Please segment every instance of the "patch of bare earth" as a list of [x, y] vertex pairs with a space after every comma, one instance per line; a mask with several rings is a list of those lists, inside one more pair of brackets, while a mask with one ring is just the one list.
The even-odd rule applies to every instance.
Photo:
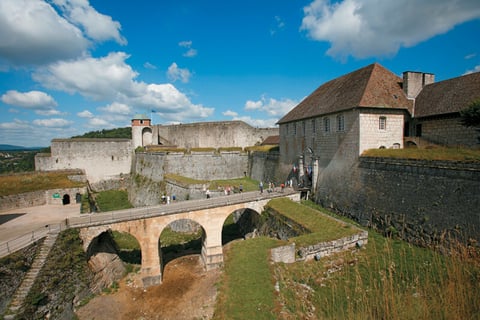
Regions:
[[220, 274], [220, 270], [205, 271], [198, 255], [188, 255], [171, 261], [165, 266], [162, 284], [144, 289], [140, 286], [141, 281], [138, 275], [130, 275], [121, 281], [117, 292], [109, 294], [104, 294], [94, 298], [86, 305], [80, 308], [76, 313], [80, 320], [126, 319], [130, 320], [135, 319], [149, 320], [154, 319], [158, 320], [169, 319], [208, 319], [212, 318], [217, 292], [216, 285]]

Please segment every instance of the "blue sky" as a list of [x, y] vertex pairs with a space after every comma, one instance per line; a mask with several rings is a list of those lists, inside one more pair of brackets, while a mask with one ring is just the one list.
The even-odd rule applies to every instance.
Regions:
[[244, 0], [240, 2], [205, 0], [116, 1], [94, 0], [0, 0], [0, 143], [28, 146], [49, 146], [52, 138], [65, 138], [95, 130], [129, 126], [133, 115], [139, 113], [150, 115], [154, 124], [162, 124], [228, 120], [242, 120], [257, 127], [270, 127], [322, 83], [377, 61], [399, 76], [406, 70], [435, 73], [437, 82], [480, 70], [480, 2], [476, 0], [438, 0], [434, 1], [406, 0], [347, 0], [339, 1], [317, 0]]

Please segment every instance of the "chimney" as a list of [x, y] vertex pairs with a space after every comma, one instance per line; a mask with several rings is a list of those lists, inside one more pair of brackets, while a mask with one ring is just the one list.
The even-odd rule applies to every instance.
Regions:
[[430, 73], [426, 73], [410, 71], [405, 71], [403, 74], [403, 89], [405, 93], [409, 99], [415, 99], [422, 90], [424, 86], [434, 83], [435, 79], [435, 75]]

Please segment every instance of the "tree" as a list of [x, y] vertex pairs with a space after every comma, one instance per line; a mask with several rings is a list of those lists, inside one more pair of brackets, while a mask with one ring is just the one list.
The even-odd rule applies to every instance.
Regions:
[[465, 109], [461, 111], [460, 112], [462, 126], [463, 125], [467, 127], [480, 127], [480, 99], [473, 102]]
[[462, 124], [463, 125], [467, 127], [475, 127], [477, 132], [479, 132], [479, 137], [478, 135], [477, 139], [480, 144], [480, 99], [473, 101], [466, 109], [460, 111], [461, 120], [460, 120]]

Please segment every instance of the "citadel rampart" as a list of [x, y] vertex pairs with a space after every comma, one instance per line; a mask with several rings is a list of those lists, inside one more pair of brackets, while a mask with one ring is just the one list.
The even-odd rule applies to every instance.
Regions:
[[279, 134], [279, 128], [255, 128], [242, 121], [226, 121], [222, 122], [208, 122], [172, 125], [158, 125], [152, 126], [153, 133], [152, 136], [152, 144], [166, 144], [175, 145], [182, 148], [196, 148], [211, 147], [215, 148], [226, 147], [243, 147], [256, 145], [262, 143], [268, 136], [275, 136]]
[[447, 232], [463, 240], [473, 239], [480, 242], [480, 198], [478, 194], [480, 187], [480, 164], [439, 161], [405, 160], [382, 158], [361, 157], [357, 163], [346, 165], [332, 165], [323, 170], [316, 197], [318, 202], [356, 220], [365, 226], [371, 226], [387, 234], [395, 234], [410, 242], [425, 245], [437, 243]]
[[120, 175], [130, 173], [132, 161], [132, 143], [130, 139], [94, 139], [78, 138], [76, 139], [53, 139], [51, 143], [51, 154], [38, 154], [35, 158], [35, 169], [38, 171], [44, 171], [74, 169], [84, 169], [89, 183], [95, 183], [104, 180], [118, 179]]
[[193, 152], [189, 153], [177, 152], [136, 153], [132, 167], [132, 180], [133, 184], [129, 191], [129, 198], [135, 206], [154, 205], [159, 203], [161, 195], [161, 183], [165, 183], [166, 192], [170, 195], [175, 194], [178, 200], [204, 198], [203, 186], [182, 186], [174, 183], [170, 183], [165, 178], [165, 173], [175, 174], [197, 180], [219, 180], [239, 178], [248, 176], [256, 180], [273, 181], [280, 183], [282, 178], [278, 176], [278, 152], [256, 152], [224, 151], [212, 152]]

